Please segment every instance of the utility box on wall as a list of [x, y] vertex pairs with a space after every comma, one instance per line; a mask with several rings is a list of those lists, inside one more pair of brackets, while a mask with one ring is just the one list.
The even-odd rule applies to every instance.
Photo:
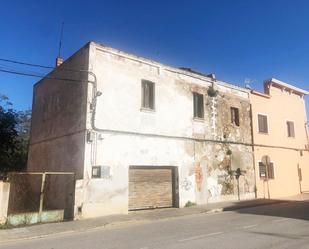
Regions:
[[109, 166], [92, 166], [92, 178], [111, 179], [110, 178], [112, 177], [111, 172], [111, 167]]

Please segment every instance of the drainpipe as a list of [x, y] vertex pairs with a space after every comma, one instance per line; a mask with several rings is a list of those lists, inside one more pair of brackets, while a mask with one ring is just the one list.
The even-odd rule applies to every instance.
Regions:
[[307, 147], [309, 145], [309, 141], [308, 128], [308, 122], [305, 122], [305, 128], [307, 140]]

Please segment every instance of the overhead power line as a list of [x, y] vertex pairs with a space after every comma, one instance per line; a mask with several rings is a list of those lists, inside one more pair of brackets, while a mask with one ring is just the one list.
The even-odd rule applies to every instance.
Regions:
[[[0, 61], [26, 66], [42, 68], [47, 69], [56, 69], [60, 71], [77, 72], [85, 72], [90, 74], [91, 75], [95, 76], [93, 73], [87, 70], [79, 69], [70, 69], [59, 67], [55, 67], [37, 64], [26, 62], [15, 60], [8, 59], [4, 58], [0, 58]], [[63, 80], [75, 82], [85, 82], [85, 81], [66, 78], [52, 77], [48, 76], [40, 75], [39, 74], [30, 72], [31, 73], [26, 72], [22, 72], [11, 68], [10, 66], [10, 70], [6, 69], [0, 68], [0, 72], [25, 76], [35, 77], [40, 78], [44, 78], [58, 80]], [[2, 64], [2, 66], [4, 66], [8, 68], [8, 66]]]
[[49, 66], [47, 66], [36, 64], [24, 62], [13, 60], [8, 59], [0, 58], [0, 62], [1, 61], [17, 64], [24, 65], [28, 66], [37, 67], [48, 69], [55, 69], [55, 67]]
[[1, 63], [1, 60], [0, 63], [0, 68], [4, 70], [15, 71], [20, 71], [24, 73], [35, 74], [43, 74], [39, 72], [34, 70], [31, 68], [24, 68], [26, 69], [18, 67], [17, 67], [14, 65], [7, 64], [5, 63]]
[[23, 65], [27, 66], [43, 68], [48, 69], [55, 69], [63, 71], [78, 72], [89, 72], [88, 70], [80, 69], [74, 69], [62, 68], [61, 66], [57, 67], [48, 66], [44, 65], [37, 64], [26, 62], [25, 62], [14, 60], [2, 58], [0, 58], [0, 61], [7, 62], [15, 64]]
[[0, 72], [2, 72], [12, 74], [26, 76], [41, 78], [51, 79], [55, 80], [59, 80], [75, 82], [87, 82], [87, 80], [78, 80], [66, 78], [53, 77], [41, 75], [29, 73], [27, 73], [16, 71], [8, 70], [0, 68]]

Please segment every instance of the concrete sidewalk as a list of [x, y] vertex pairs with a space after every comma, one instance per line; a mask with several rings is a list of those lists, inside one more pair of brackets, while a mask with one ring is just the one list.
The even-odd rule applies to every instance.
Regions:
[[0, 243], [19, 240], [38, 238], [60, 234], [64, 234], [87, 231], [100, 228], [110, 228], [142, 223], [150, 222], [158, 220], [178, 218], [191, 215], [206, 214], [225, 211], [230, 211], [245, 208], [256, 207], [256, 206], [276, 204], [291, 201], [304, 201], [309, 200], [309, 193], [298, 197], [288, 198], [281, 200], [255, 199], [256, 200], [213, 203], [203, 206], [196, 206], [188, 208], [172, 208], [138, 211], [131, 212], [127, 215], [119, 215], [107, 216], [98, 218], [64, 222], [58, 223], [40, 224], [31, 226], [0, 230]]

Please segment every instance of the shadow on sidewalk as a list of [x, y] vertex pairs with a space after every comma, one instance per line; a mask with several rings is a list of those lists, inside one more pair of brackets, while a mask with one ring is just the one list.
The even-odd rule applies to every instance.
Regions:
[[[267, 205], [251, 207], [249, 206], [244, 208], [238, 209], [234, 209], [234, 211], [240, 214], [250, 214], [257, 215], [270, 216], [286, 218], [306, 220], [309, 220], [309, 200], [274, 200], [276, 201], [272, 204], [277, 204], [275, 205]], [[229, 207], [222, 209], [225, 211], [229, 211]]]

